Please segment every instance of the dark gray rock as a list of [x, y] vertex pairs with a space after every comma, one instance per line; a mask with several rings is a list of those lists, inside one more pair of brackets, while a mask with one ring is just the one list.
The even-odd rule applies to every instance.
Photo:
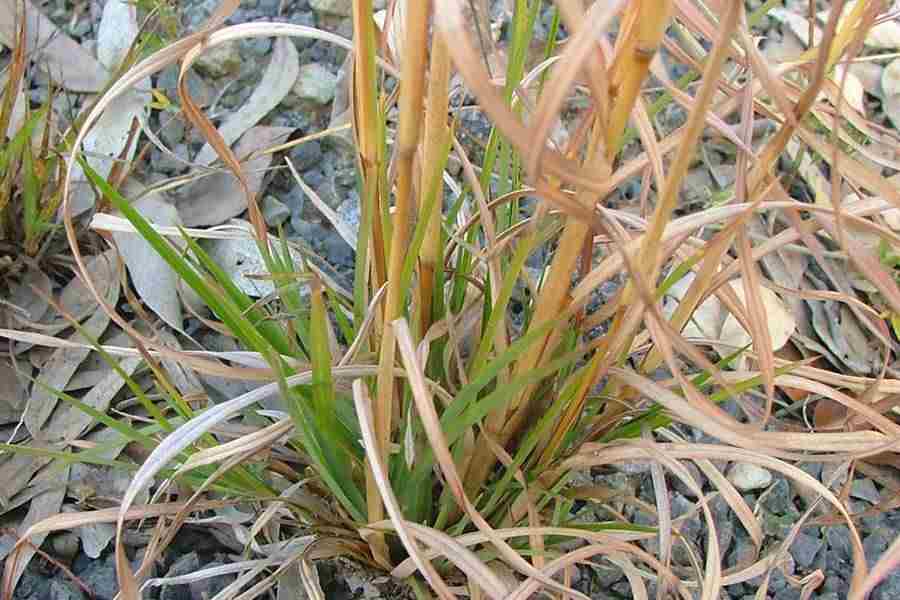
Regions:
[[871, 600], [894, 600], [900, 597], [900, 571], [895, 570], [871, 593]]
[[846, 525], [837, 525], [831, 526], [825, 529], [825, 537], [830, 553], [835, 553], [843, 561], [852, 561], [852, 543], [850, 537], [849, 530]]
[[783, 479], [778, 479], [771, 488], [763, 501], [763, 505], [774, 514], [781, 515], [797, 512], [792, 500], [793, 496], [793, 492], [789, 483]]
[[74, 583], [66, 579], [58, 578], [51, 581], [48, 587], [47, 596], [47, 600], [84, 600], [84, 594], [80, 588]]
[[790, 551], [796, 563], [801, 567], [806, 569], [812, 566], [818, 552], [824, 547], [825, 543], [822, 539], [808, 534], [801, 530], [795, 538], [791, 546]]
[[[289, 153], [289, 157], [294, 166], [299, 173], [303, 173], [312, 168], [319, 166], [322, 159], [322, 151], [320, 142], [317, 140], [312, 140], [301, 144], [292, 148]], [[304, 180], [311, 185], [304, 176]]]
[[[191, 600], [207, 600], [213, 598], [226, 587], [235, 580], [235, 575], [221, 575], [194, 582], [189, 585], [191, 596]], [[203, 565], [203, 569], [209, 569], [226, 564], [223, 560], [218, 560], [213, 562]]]
[[863, 549], [865, 553], [867, 563], [870, 568], [876, 563], [878, 559], [885, 551], [892, 540], [893, 539], [885, 535], [885, 533], [879, 530], [874, 532], [863, 539]]
[[113, 600], [119, 589], [115, 566], [115, 557], [112, 552], [100, 559], [92, 560], [85, 555], [79, 555], [74, 564], [72, 570], [92, 593], [96, 600]]
[[[190, 574], [200, 569], [200, 562], [196, 552], [191, 552], [180, 557], [169, 569], [164, 577], [175, 577]], [[163, 586], [160, 592], [160, 600], [192, 600], [191, 588], [187, 583], [180, 585], [169, 585]]]
[[872, 504], [876, 504], [881, 501], [881, 497], [874, 483], [871, 479], [855, 479], [851, 486], [850, 496], [859, 499], [864, 500]]

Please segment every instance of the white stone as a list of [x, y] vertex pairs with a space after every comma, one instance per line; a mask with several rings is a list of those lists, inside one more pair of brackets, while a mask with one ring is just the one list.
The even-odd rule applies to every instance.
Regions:
[[728, 480], [739, 490], [745, 492], [764, 488], [770, 485], [773, 480], [772, 474], [767, 470], [753, 464], [745, 463], [735, 463], [731, 468], [728, 475]]

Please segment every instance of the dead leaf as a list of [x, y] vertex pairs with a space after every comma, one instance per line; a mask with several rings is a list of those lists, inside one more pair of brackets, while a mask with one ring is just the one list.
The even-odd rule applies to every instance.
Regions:
[[[177, 205], [179, 214], [184, 225], [190, 227], [219, 225], [240, 214], [247, 208], [244, 193], [234, 175], [228, 171], [207, 176], [186, 187]], [[240, 160], [285, 141], [294, 128], [280, 127], [258, 126], [245, 131], [234, 148], [235, 154]], [[252, 195], [261, 193], [266, 169], [272, 164], [272, 154], [262, 154], [241, 164]]]
[[[95, 559], [99, 558], [110, 542], [116, 536], [116, 528], [113, 523], [94, 523], [77, 527], [75, 532], [81, 540], [82, 549], [89, 558]], [[62, 506], [62, 513], [76, 513], [83, 512], [74, 506], [70, 505]]]
[[262, 297], [273, 293], [275, 289], [272, 281], [253, 277], [267, 274], [268, 270], [258, 248], [256, 241], [249, 239], [229, 239], [225, 240], [207, 240], [200, 243], [210, 256], [230, 277], [235, 285], [244, 293], [252, 297]]
[[[127, 268], [133, 285], [139, 297], [170, 326], [180, 331], [183, 325], [181, 305], [177, 290], [179, 277], [149, 243], [139, 235], [130, 233], [116, 232], [112, 236]], [[146, 219], [154, 224], [164, 226], [182, 226], [176, 208], [157, 194], [149, 194], [134, 202], [132, 206]]]
[[103, 66], [112, 71], [118, 68], [127, 55], [139, 32], [137, 20], [137, 9], [133, 2], [122, 0], [107, 0], [103, 8], [103, 12], [97, 35], [97, 58]]
[[[276, 39], [271, 58], [259, 84], [245, 104], [222, 123], [218, 130], [227, 145], [231, 145], [245, 132], [255, 125], [279, 104], [288, 94], [299, 76], [299, 56], [293, 43], [290, 39], [282, 37]], [[206, 143], [194, 161], [205, 166], [211, 164], [217, 156], [213, 148]]]
[[[65, 34], [27, 0], [25, 0], [27, 50], [29, 58], [46, 74], [68, 90], [80, 92], [98, 92], [105, 86], [109, 75], [102, 65], [74, 40]], [[0, 0], [0, 42], [9, 47], [14, 47], [16, 38], [17, 8], [19, 0]]]
[[[805, 17], [784, 8], [778, 7], [773, 7], [768, 13], [768, 15], [787, 27], [805, 47], [810, 47], [809, 38], [809, 21]], [[818, 25], [813, 25], [813, 45], [818, 46], [821, 42], [823, 38], [823, 33], [821, 29]]]
[[[9, 123], [6, 132], [7, 137], [12, 138], [21, 128], [24, 125], [26, 116], [26, 102], [21, 82], [16, 92]], [[5, 89], [8, 79], [8, 72], [0, 74], [0, 89]]]
[[[866, 375], [871, 374], [880, 362], [879, 351], [872, 343], [855, 316], [846, 306], [833, 301], [811, 300], [807, 302], [812, 312], [812, 324], [816, 334], [828, 351], [825, 356], [839, 368], [846, 368], [855, 374]], [[825, 285], [808, 275], [809, 279], [820, 289], [827, 289]]]
[[[91, 351], [90, 349], [60, 348], [54, 351], [50, 359], [44, 366], [38, 379], [44, 386], [34, 385], [25, 413], [24, 421], [29, 431], [35, 439], [42, 439], [41, 429], [56, 407], [58, 400], [49, 390], [62, 390]], [[104, 310], [96, 310], [82, 325], [85, 333], [95, 339], [99, 338], [109, 325], [110, 318]], [[115, 285], [111, 285], [106, 299], [113, 305], [117, 302], [119, 294], [118, 279]], [[70, 336], [69, 340], [78, 343], [88, 343], [77, 331]]]
[[[76, 440], [95, 422], [93, 417], [74, 406], [67, 405], [58, 407], [49, 420], [44, 428], [45, 439], [49, 441]], [[105, 372], [104, 377], [99, 381], [79, 400], [84, 404], [102, 413], [107, 411], [113, 399], [124, 386], [126, 382], [117, 371], [111, 368]], [[142, 361], [137, 356], [119, 360], [119, 368], [128, 376], [132, 376]], [[112, 342], [116, 345], [128, 345], [125, 340], [119, 339]]]
[[844, 74], [845, 69], [844, 65], [838, 65], [835, 69], [835, 73], [832, 80], [839, 90], [842, 83], [844, 83], [843, 92], [845, 102], [862, 115], [866, 115], [864, 100], [864, 90], [862, 82], [853, 73], [848, 70]]
[[[85, 160], [104, 179], [108, 177], [117, 160], [131, 161], [137, 149], [139, 136], [133, 134], [133, 129], [142, 118], [146, 118], [147, 108], [151, 99], [150, 91], [151, 87], [150, 79], [146, 78], [132, 88], [113, 100], [85, 137], [83, 144]], [[75, 164], [72, 177], [73, 184], [70, 210], [73, 216], [81, 214], [92, 207], [94, 203], [94, 192], [80, 166]]]
[[0, 424], [15, 423], [21, 417], [22, 411], [25, 405], [26, 393], [26, 387], [23, 382], [19, 377], [12, 365], [4, 361], [0, 361]]
[[[33, 525], [51, 516], [58, 514], [66, 493], [67, 486], [65, 484], [69, 477], [70, 464], [59, 464], [55, 461], [43, 469], [32, 481], [33, 485], [48, 485], [48, 489], [31, 500], [28, 512], [18, 528], [17, 533], [21, 536]], [[48, 533], [42, 533], [30, 537], [31, 545], [24, 545], [18, 555], [17, 560], [6, 560], [3, 580], [11, 583], [10, 589], [14, 589], [28, 564], [35, 553], [34, 549], [39, 547], [47, 537]]]
[[882, 105], [885, 112], [893, 124], [895, 128], [900, 129], [900, 57], [889, 63], [882, 74], [881, 84], [883, 95]]
[[[90, 315], [98, 308], [98, 304], [84, 283], [79, 277], [74, 277], [63, 289], [57, 301], [69, 315], [80, 321]], [[102, 296], [110, 297], [112, 287], [119, 288], [117, 262], [114, 250], [109, 250], [86, 260], [86, 271]], [[48, 325], [57, 324], [64, 327], [70, 327], [69, 321], [61, 315], [55, 315], [53, 319], [48, 321]]]
[[[683, 330], [683, 335], [688, 338], [700, 338], [720, 341], [725, 345], [715, 347], [720, 356], [726, 356], [751, 342], [750, 334], [741, 326], [739, 321], [729, 312], [716, 296], [712, 295], [699, 305]], [[761, 300], [768, 316], [767, 322], [773, 350], [778, 350], [786, 344], [796, 327], [796, 321], [781, 299], [773, 292], [764, 286], [760, 291]], [[683, 298], [694, 279], [694, 274], [690, 273], [670, 288], [663, 306], [663, 313], [670, 317], [677, 307], [678, 301]], [[744, 292], [742, 282], [738, 280], [727, 283], [743, 304]]]
[[[761, 301], [764, 307], [767, 318], [766, 324], [770, 335], [773, 350], [778, 350], [786, 344], [796, 327], [796, 321], [792, 313], [772, 290], [762, 286], [759, 291]], [[719, 340], [732, 347], [724, 350], [727, 353], [751, 343], [752, 339], [750, 335], [733, 315], [729, 313], [723, 324]], [[742, 304], [746, 305], [744, 286], [739, 281], [729, 283]]]
[[20, 324], [37, 323], [47, 314], [49, 307], [48, 299], [52, 290], [52, 283], [49, 277], [39, 269], [29, 268], [20, 281], [11, 285], [10, 294], [8, 302], [16, 308], [8, 312], [14, 322]]

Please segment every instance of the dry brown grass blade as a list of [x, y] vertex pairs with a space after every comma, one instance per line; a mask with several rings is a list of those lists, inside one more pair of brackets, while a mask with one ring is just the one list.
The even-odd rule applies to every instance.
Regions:
[[[459, 0], [444, 0], [436, 3], [434, 23], [452, 43], [449, 48], [455, 66], [474, 95], [479, 99], [481, 107], [495, 125], [515, 147], [522, 156], [529, 156], [533, 145], [531, 129], [525, 126], [513, 112], [508, 109], [504, 100], [491, 82], [492, 78], [471, 41], [464, 20]], [[542, 160], [543, 172], [566, 182], [600, 193], [608, 191], [606, 182], [589, 169], [581, 166], [551, 149], [546, 149]]]
[[610, 3], [596, 3], [589, 10], [587, 15], [579, 15], [579, 19], [566, 19], [578, 25], [559, 59], [562, 64], [547, 82], [532, 119], [531, 134], [533, 141], [531, 151], [525, 154], [528, 172], [537, 179], [541, 174], [541, 163], [548, 146], [547, 142], [560, 114], [563, 104], [570, 93], [573, 84], [596, 48], [597, 38], [607, 27], [609, 23], [621, 10], [622, 0], [617, 0]]
[[746, 228], [740, 227], [737, 232], [738, 257], [741, 267], [744, 296], [749, 314], [748, 322], [750, 327], [748, 331], [751, 335], [763, 377], [767, 400], [765, 415], [762, 422], [763, 427], [770, 417], [775, 398], [774, 379], [775, 375], [773, 349], [771, 335], [767, 323], [768, 319], [760, 294], [760, 285], [761, 277], [756, 264], [752, 259], [752, 246]]

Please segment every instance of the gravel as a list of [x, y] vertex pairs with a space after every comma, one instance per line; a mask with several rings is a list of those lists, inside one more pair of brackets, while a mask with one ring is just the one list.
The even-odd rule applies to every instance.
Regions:
[[[253, 89], [270, 54], [272, 40], [259, 39], [227, 44], [205, 51], [186, 78], [193, 100], [219, 118], [241, 104]], [[301, 55], [301, 73], [291, 95], [262, 124], [296, 127], [298, 137], [327, 129], [346, 52], [322, 41], [299, 38], [292, 40]], [[274, 170], [261, 197], [263, 213], [270, 226], [283, 225], [289, 238], [305, 243], [345, 278], [352, 275], [354, 254], [287, 172]], [[763, 524], [764, 553], [778, 551], [813, 497], [795, 483], [756, 465], [735, 462], [724, 471]], [[287, 153], [303, 180], [348, 223], [359, 223], [354, 151], [346, 143], [325, 139], [301, 143]], [[815, 597], [824, 600], [846, 598], [852, 566], [852, 545], [847, 526], [802, 527], [787, 550], [787, 571], [799, 578], [821, 568], [825, 578]], [[244, 0], [236, 14], [228, 20], [232, 24], [265, 19], [326, 28], [349, 37], [351, 0]], [[97, 560], [88, 559], [71, 533], [52, 536], [45, 548], [66, 563], [98, 600], [112, 600], [118, 591], [113, 554], [108, 550]], [[754, 543], [727, 502], [693, 463], [684, 463], [709, 501], [725, 566], [731, 569], [755, 554]], [[707, 527], [702, 511], [696, 510], [697, 493], [676, 478], [668, 478], [671, 509], [681, 540], [673, 548], [673, 565], [688, 568], [691, 555], [704, 556]], [[656, 515], [622, 499], [636, 494], [648, 507], [656, 507], [648, 463], [642, 462], [595, 474], [597, 484], [623, 492], [611, 505], [635, 524], [656, 526]], [[317, 565], [327, 598], [403, 598], [394, 583], [341, 561], [322, 561]], [[158, 572], [173, 576], [232, 561], [225, 547], [208, 537], [186, 529], [169, 550]], [[16, 600], [79, 600], [87, 596], [57, 568], [37, 558], [31, 562], [14, 594]], [[629, 597], [630, 588], [621, 569], [601, 560], [580, 569], [576, 587], [594, 598]], [[181, 158], [195, 154], [204, 140], [173, 113], [156, 111], [153, 117], [162, 141]], [[900, 533], [900, 519], [896, 514], [861, 518], [859, 525], [867, 557], [872, 565]], [[471, 161], [479, 164], [491, 125], [478, 111], [461, 111], [457, 125], [461, 142], [472, 150]], [[713, 164], [714, 171], [691, 169], [685, 204], [709, 200], [699, 190], [713, 190], [728, 184], [734, 173], [729, 164]], [[201, 600], [212, 597], [231, 580], [225, 577], [190, 585], [170, 586], [150, 591], [158, 600]], [[886, 492], [878, 482], [857, 476], [850, 486], [852, 512], [861, 512], [880, 502]], [[196, 30], [219, 4], [219, 0], [188, 0], [180, 4], [186, 30]], [[846, 481], [847, 473], [837, 464], [800, 463], [805, 472], [835, 489]], [[185, 164], [154, 148], [148, 159], [152, 178], [185, 173]], [[769, 599], [791, 600], [801, 595], [777, 568], [770, 577]], [[154, 86], [177, 104], [178, 66], [168, 67], [155, 77]], [[93, 37], [99, 2], [91, 2], [91, 9], [73, 22], [69, 34]], [[870, 595], [872, 600], [900, 599], [900, 572], [894, 572]], [[722, 598], [752, 599], [762, 578], [725, 588]], [[577, 514], [591, 521], [613, 519], [609, 511], [589, 503], [579, 507]], [[625, 182], [610, 204], [640, 196], [640, 177]], [[675, 127], [685, 116], [677, 107], [657, 117]], [[81, 100], [61, 93], [56, 101], [77, 103], [58, 112], [73, 115]], [[47, 97], [48, 87], [39, 85], [29, 91], [36, 102]], [[550, 11], [540, 16], [538, 32], [549, 30]], [[71, 15], [68, 10], [54, 16], [58, 24], [68, 25]], [[689, 439], [708, 441], [700, 431], [689, 431]], [[657, 539], [641, 541], [648, 550], [658, 549]], [[611, 282], [602, 292], [611, 296], [619, 287]], [[530, 266], [538, 268], [547, 257], [540, 253]], [[762, 25], [761, 34], [775, 23]]]

